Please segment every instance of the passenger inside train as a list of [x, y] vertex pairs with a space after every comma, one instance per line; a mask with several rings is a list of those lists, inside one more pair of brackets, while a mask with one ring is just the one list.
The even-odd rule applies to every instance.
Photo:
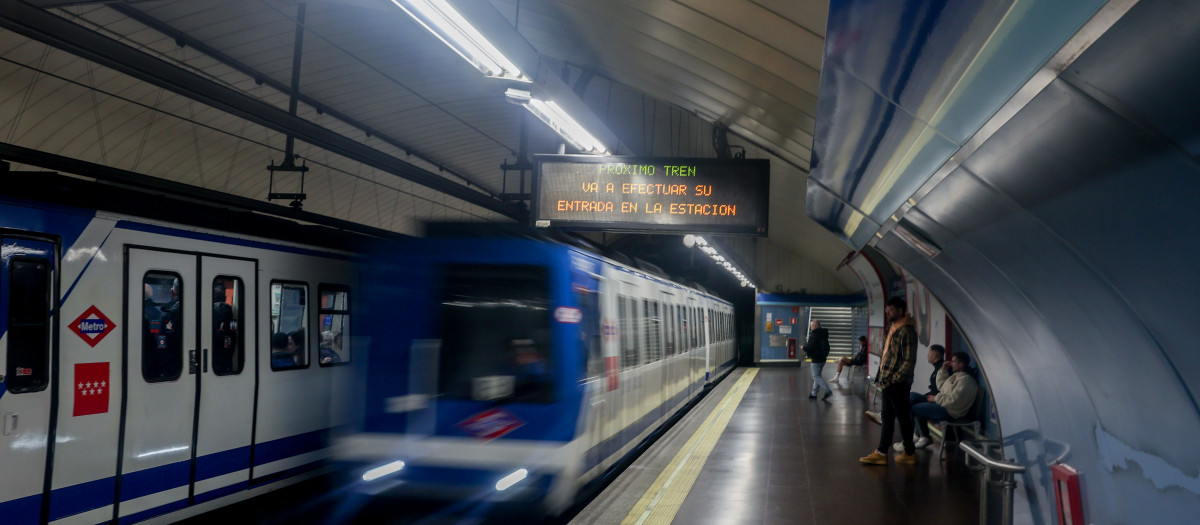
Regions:
[[243, 358], [238, 352], [240, 341], [238, 334], [238, 321], [235, 317], [234, 310], [232, 305], [235, 280], [228, 281], [219, 278], [213, 281], [213, 301], [212, 338], [213, 352], [212, 363], [215, 373], [219, 375], [226, 375], [240, 371]]
[[182, 304], [179, 277], [173, 273], [151, 272], [146, 274], [143, 281], [144, 296], [143, 307], [143, 356], [142, 367], [143, 377], [150, 382], [170, 381], [178, 378], [182, 371], [181, 313]]
[[277, 332], [272, 335], [271, 342], [272, 346], [271, 365], [273, 369], [278, 369], [291, 367], [295, 365], [295, 360], [290, 345], [291, 340], [288, 334], [281, 332]]
[[331, 331], [325, 331], [321, 333], [321, 341], [319, 349], [319, 362], [323, 364], [338, 363], [342, 361], [340, 352], [341, 346], [341, 334]]

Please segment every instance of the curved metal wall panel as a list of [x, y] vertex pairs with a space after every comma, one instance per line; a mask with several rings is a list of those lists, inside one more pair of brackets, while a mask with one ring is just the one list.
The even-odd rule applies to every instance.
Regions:
[[1200, 71], [1200, 4], [1141, 1], [1074, 64], [1069, 74], [1053, 82], [911, 209], [903, 219], [943, 249], [935, 258], [927, 258], [890, 233], [875, 246], [927, 285], [952, 313], [975, 350], [992, 387], [1008, 455], [1030, 468], [1017, 490], [1017, 523], [1056, 523], [1049, 466], [1057, 458], [1081, 471], [1086, 523], [1181, 523], [1193, 521], [1200, 497], [1200, 450], [1193, 445], [1200, 428], [1200, 358], [1191, 326], [1200, 316], [1200, 273], [1191, 268], [1200, 255], [1200, 222], [1195, 220], [1196, 201], [1200, 200], [1200, 168], [1194, 156], [1194, 139], [1200, 132], [1200, 102], [1191, 100], [1194, 83], [1179, 78]]
[[[831, 7], [814, 146], [812, 178], [881, 224], [921, 187], [983, 124], [1046, 63], [1105, 2], [1098, 0], [1065, 3], [1046, 0], [1019, 2], [1000, 0], [980, 2], [942, 1], [930, 2], [835, 2]], [[845, 237], [855, 236], [821, 220], [829, 210], [809, 208], [809, 216]]]

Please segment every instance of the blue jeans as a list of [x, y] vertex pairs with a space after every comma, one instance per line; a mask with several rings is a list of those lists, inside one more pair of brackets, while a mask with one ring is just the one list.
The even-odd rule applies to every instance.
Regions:
[[811, 367], [811, 371], [813, 379], [813, 389], [810, 395], [815, 395], [819, 393], [821, 386], [825, 389], [826, 392], [832, 392], [831, 388], [823, 377], [822, 373], [826, 363], [812, 363]]
[[916, 423], [914, 430], [919, 436], [926, 437], [929, 435], [928, 422], [939, 422], [953, 419], [946, 409], [937, 403], [925, 402], [913, 405], [911, 409], [912, 415]]
[[927, 395], [915, 392], [909, 392], [909, 402], [910, 406], [920, 403], [926, 402], [926, 396]]

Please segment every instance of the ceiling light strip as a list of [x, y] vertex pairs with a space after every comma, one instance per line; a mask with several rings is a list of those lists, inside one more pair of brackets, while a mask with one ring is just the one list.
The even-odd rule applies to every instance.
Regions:
[[684, 236], [684, 244], [689, 247], [696, 246], [704, 253], [710, 257], [718, 266], [730, 272], [734, 277], [738, 279], [741, 286], [754, 288], [757, 289], [756, 284], [751, 281], [733, 262], [720, 254], [715, 247], [708, 243], [703, 237], [698, 235], [689, 234]]
[[602, 155], [609, 153], [607, 147], [597, 139], [573, 118], [552, 101], [537, 99], [528, 91], [509, 88], [505, 94], [508, 101], [522, 106], [557, 133], [572, 147], [581, 152]]
[[528, 82], [529, 78], [459, 13], [444, 0], [391, 0], [401, 9], [477, 69], [487, 76]]

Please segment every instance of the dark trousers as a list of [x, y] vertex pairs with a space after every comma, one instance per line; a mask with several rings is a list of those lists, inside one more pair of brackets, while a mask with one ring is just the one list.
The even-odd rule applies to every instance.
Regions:
[[910, 384], [892, 384], [882, 390], [882, 406], [881, 417], [882, 429], [878, 449], [880, 453], [886, 454], [891, 445], [895, 428], [894, 423], [898, 419], [900, 423], [901, 437], [904, 449], [907, 454], [913, 454], [915, 450], [912, 438], [914, 427], [909, 400]]

